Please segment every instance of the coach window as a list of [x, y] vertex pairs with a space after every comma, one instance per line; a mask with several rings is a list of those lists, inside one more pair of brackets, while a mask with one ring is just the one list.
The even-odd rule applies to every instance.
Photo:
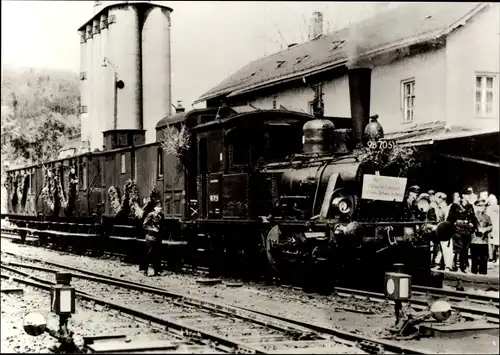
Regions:
[[163, 157], [163, 151], [161, 147], [160, 146], [157, 150], [157, 176], [159, 177], [163, 177], [164, 166]]
[[33, 171], [30, 170], [28, 173], [28, 189], [27, 193], [30, 195], [33, 193], [32, 190], [33, 175]]
[[87, 172], [88, 174], [87, 167], [87, 163], [85, 160], [82, 165], [83, 169], [83, 184], [82, 189], [85, 190], [87, 189]]
[[414, 118], [415, 93], [415, 81], [416, 80], [412, 79], [402, 81], [401, 85], [402, 95], [402, 100], [403, 120], [405, 123], [412, 122]]
[[126, 172], [126, 158], [125, 153], [122, 153], [120, 159], [120, 168], [121, 174], [125, 174]]

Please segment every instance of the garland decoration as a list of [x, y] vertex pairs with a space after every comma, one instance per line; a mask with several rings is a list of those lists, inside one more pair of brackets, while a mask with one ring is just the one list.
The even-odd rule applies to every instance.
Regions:
[[17, 186], [16, 190], [17, 196], [17, 201], [18, 201], [22, 202], [23, 192], [24, 187], [24, 183], [25, 179], [24, 180], [25, 175], [24, 174], [20, 174], [18, 175], [17, 176]]
[[119, 190], [112, 186], [108, 189], [108, 197], [109, 197], [111, 206], [117, 217], [126, 217], [133, 220], [143, 220], [154, 208], [157, 201], [160, 201], [160, 194], [154, 187], [151, 189], [149, 197], [146, 203], [141, 208], [140, 204], [138, 188], [134, 180], [128, 179], [125, 184], [123, 196], [120, 198]]
[[4, 182], [4, 186], [9, 194], [10, 194], [11, 191], [10, 191], [13, 186], [13, 181], [12, 174], [7, 174], [6, 178]]
[[61, 165], [58, 165], [56, 169], [56, 173], [54, 175], [54, 185], [56, 189], [55, 193], [55, 197], [58, 198], [59, 203], [61, 208], [65, 208], [68, 206], [68, 202], [65, 195], [64, 191], [62, 187], [60, 176], [61, 176]]
[[66, 211], [67, 215], [70, 216], [73, 214], [73, 210], [75, 205], [77, 194], [77, 190], [78, 178], [76, 173], [76, 169], [73, 167], [71, 167], [70, 170], [68, 177], [69, 184], [68, 189], [67, 195], [68, 197], [68, 205]]
[[116, 215], [117, 214], [120, 212], [121, 207], [119, 191], [113, 186], [111, 186], [108, 190], [108, 195], [110, 200], [110, 204]]
[[377, 171], [381, 171], [387, 169], [395, 169], [398, 173], [398, 177], [407, 176], [409, 172], [421, 166], [421, 162], [416, 158], [416, 149], [413, 147], [402, 147], [396, 144], [393, 146], [382, 146], [379, 148], [357, 148], [354, 153], [357, 157], [359, 161], [368, 163]]
[[161, 145], [168, 154], [173, 155], [180, 159], [184, 157], [185, 153], [189, 150], [191, 138], [189, 130], [187, 129], [185, 125], [181, 125], [181, 127], [178, 131], [174, 126], [167, 125], [167, 126], [164, 130], [164, 138], [161, 142]]
[[22, 209], [26, 209], [26, 203], [28, 195], [29, 181], [29, 175], [27, 174], [26, 173], [23, 177], [22, 182], [23, 180], [22, 187], [22, 191], [21, 196], [22, 194], [21, 201], [21, 207]]
[[53, 212], [55, 208], [55, 200], [54, 196], [55, 192], [55, 188], [52, 177], [53, 173], [51, 169], [47, 169], [45, 170], [44, 179], [44, 186], [42, 190], [40, 195], [42, 198], [44, 202], [49, 208]]
[[129, 191], [129, 201], [130, 213], [129, 217], [132, 219], [141, 219], [143, 215], [144, 211], [143, 210], [139, 205], [139, 194], [138, 189], [136, 184], [134, 180], [129, 180], [130, 184]]
[[17, 212], [18, 197], [17, 193], [18, 187], [18, 180], [16, 175], [12, 180], [12, 195], [11, 202], [12, 208], [14, 212]]

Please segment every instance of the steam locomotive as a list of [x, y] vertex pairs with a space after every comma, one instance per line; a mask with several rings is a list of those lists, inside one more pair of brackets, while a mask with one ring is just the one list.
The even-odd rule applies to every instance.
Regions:
[[[234, 271], [238, 273], [268, 274], [305, 285], [343, 283], [377, 287], [383, 285], [383, 273], [398, 262], [403, 262], [414, 283], [437, 286], [443, 281], [431, 276], [429, 241], [437, 234], [435, 224], [424, 221], [407, 221], [403, 214], [403, 195], [408, 183], [390, 168], [381, 170], [359, 155], [359, 151], [366, 151], [366, 143], [383, 139], [383, 129], [373, 116], [369, 123], [371, 69], [358, 68], [348, 70], [352, 118], [324, 118], [321, 91], [316, 90], [314, 115], [285, 110], [262, 110], [247, 106], [225, 106], [179, 112], [157, 123], [157, 143], [144, 144], [144, 131], [104, 131], [105, 150], [8, 171], [9, 213], [2, 216], [19, 226], [21, 235], [28, 230], [55, 241], [65, 235], [65, 243], [81, 243], [85, 241], [104, 249], [118, 235], [135, 246], [143, 240], [141, 222], [147, 209], [139, 206], [155, 198], [162, 200], [166, 217], [164, 228], [164, 259], [170, 261], [180, 255], [185, 263], [205, 263], [215, 273]], [[396, 191], [390, 198], [370, 196], [370, 182], [387, 179], [394, 178]], [[110, 193], [111, 188], [124, 194], [118, 213]], [[175, 149], [165, 149], [169, 137], [185, 141], [184, 145]]]

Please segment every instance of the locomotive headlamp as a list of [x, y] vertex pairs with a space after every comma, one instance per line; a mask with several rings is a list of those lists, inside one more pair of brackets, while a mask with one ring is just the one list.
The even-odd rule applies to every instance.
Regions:
[[332, 205], [338, 209], [340, 213], [346, 214], [351, 212], [351, 204], [349, 200], [345, 197], [337, 197], [332, 201]]
[[59, 315], [67, 315], [75, 313], [75, 288], [70, 286], [71, 277], [71, 273], [56, 273], [56, 285], [52, 287], [51, 298], [51, 311]]

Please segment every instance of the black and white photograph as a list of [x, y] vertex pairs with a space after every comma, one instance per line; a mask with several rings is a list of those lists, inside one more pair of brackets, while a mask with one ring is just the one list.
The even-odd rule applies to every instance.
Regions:
[[499, 210], [500, 180], [500, 4], [495, 2], [87, 1], [42, 1], [2, 0], [1, 43], [1, 353], [320, 354], [498, 354], [500, 350]]

